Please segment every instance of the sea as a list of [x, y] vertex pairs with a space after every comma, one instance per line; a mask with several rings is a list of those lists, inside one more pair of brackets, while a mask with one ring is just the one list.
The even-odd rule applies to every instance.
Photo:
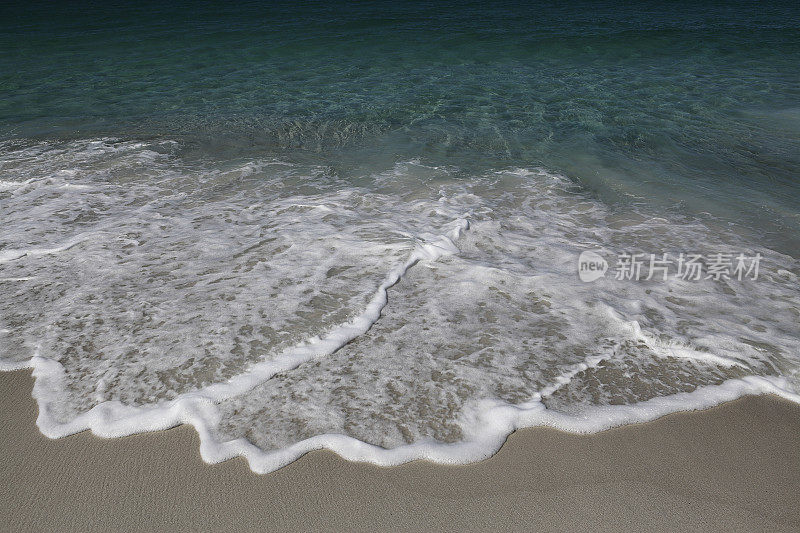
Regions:
[[211, 463], [242, 455], [256, 473], [277, 470], [311, 450], [327, 448], [348, 459], [390, 466], [417, 459], [458, 465], [490, 457], [516, 429], [540, 425], [586, 434], [715, 405], [747, 395], [771, 393], [800, 404], [800, 4], [793, 2], [554, 2], [416, 1], [172, 2], [11, 2], [0, 5], [0, 370], [33, 369], [40, 431], [53, 439], [86, 430], [108, 438], [190, 424], [198, 430], [202, 458]]

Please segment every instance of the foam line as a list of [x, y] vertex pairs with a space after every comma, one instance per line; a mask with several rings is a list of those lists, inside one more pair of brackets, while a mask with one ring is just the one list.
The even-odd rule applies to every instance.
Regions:
[[626, 321], [619, 316], [613, 309], [609, 308], [609, 315], [613, 317], [622, 327], [630, 332], [635, 338], [643, 343], [659, 357], [670, 357], [710, 363], [724, 367], [739, 367], [746, 370], [750, 370], [748, 366], [732, 358], [701, 351], [693, 348], [673, 341], [669, 342], [665, 342], [644, 331], [636, 320], [630, 321]]
[[[51, 391], [63, 390], [65, 377], [63, 367], [59, 362], [37, 355], [26, 361], [16, 362], [0, 359], [0, 370], [6, 371], [32, 368], [35, 380], [33, 395], [39, 406], [38, 426], [43, 434], [51, 438], [58, 438], [87, 430], [98, 436], [109, 438], [165, 429], [181, 424], [193, 424], [202, 438], [201, 452], [206, 461], [216, 462], [238, 455], [257, 461], [256, 447], [244, 441], [233, 441], [229, 443], [213, 443], [211, 429], [219, 422], [214, 403], [249, 390], [278, 373], [295, 367], [314, 358], [329, 355], [368, 330], [380, 317], [381, 312], [388, 302], [388, 289], [400, 281], [409, 269], [421, 260], [435, 260], [443, 256], [459, 252], [455, 242], [469, 226], [467, 219], [458, 219], [446, 234], [427, 238], [420, 242], [404, 263], [390, 271], [361, 315], [323, 336], [311, 339], [287, 351], [275, 360], [256, 364], [250, 370], [223, 383], [215, 384], [172, 400], [138, 407], [125, 405], [118, 401], [106, 401], [66, 423], [57, 422], [53, 413], [56, 398], [51, 396]], [[341, 442], [342, 436], [336, 436], [331, 440], [324, 435], [313, 441], [321, 444]], [[264, 466], [261, 471], [269, 470]]]
[[540, 390], [534, 397], [537, 400], [551, 396], [553, 394], [564, 386], [570, 383], [572, 379], [578, 374], [590, 368], [597, 368], [601, 362], [609, 359], [608, 357], [592, 356], [585, 359], [585, 361], [571, 366], [563, 373], [556, 377], [553, 384]]
[[[614, 406], [598, 407], [586, 417], [574, 417], [547, 410], [540, 402], [524, 407], [502, 404], [486, 406], [476, 419], [473, 439], [452, 444], [430, 441], [411, 444], [392, 449], [386, 449], [340, 434], [325, 434], [316, 436], [275, 451], [265, 452], [243, 439], [221, 442], [215, 441], [211, 429], [214, 423], [213, 405], [198, 400], [178, 402], [173, 409], [174, 422], [191, 423], [197, 430], [201, 440], [200, 450], [202, 458], [208, 463], [216, 463], [238, 456], [245, 458], [254, 472], [266, 473], [279, 469], [312, 450], [327, 449], [350, 461], [367, 462], [383, 466], [393, 466], [416, 460], [426, 460], [442, 464], [465, 464], [485, 459], [497, 452], [511, 432], [519, 428], [545, 426], [575, 433], [592, 433], [625, 424], [647, 422], [673, 412], [708, 408], [750, 394], [772, 393], [800, 403], [798, 396], [786, 390], [780, 380], [772, 381], [761, 377], [751, 376], [743, 379], [731, 380], [719, 386], [709, 386], [690, 393], [683, 393], [626, 406]], [[152, 429], [161, 429], [163, 422], [142, 418], [141, 422], [148, 423]]]
[[3, 370], [31, 367], [36, 380], [32, 395], [38, 400], [40, 413], [37, 422], [42, 433], [51, 438], [58, 438], [89, 429], [97, 436], [110, 438], [150, 431], [162, 430], [182, 424], [191, 424], [199, 434], [201, 456], [207, 463], [218, 463], [237, 456], [245, 457], [254, 473], [267, 473], [285, 466], [311, 450], [328, 449], [348, 460], [366, 462], [384, 466], [392, 466], [420, 459], [442, 464], [465, 464], [488, 458], [499, 450], [509, 434], [517, 429], [544, 426], [579, 434], [593, 433], [626, 424], [647, 422], [673, 412], [705, 409], [748, 395], [774, 394], [800, 404], [800, 395], [792, 392], [785, 378], [750, 376], [700, 388], [692, 392], [656, 398], [630, 405], [599, 406], [580, 416], [573, 416], [549, 410], [537, 399], [518, 406], [494, 400], [480, 401], [465, 424], [466, 441], [452, 444], [430, 441], [424, 441], [387, 450], [341, 434], [322, 434], [278, 450], [265, 452], [243, 439], [220, 442], [215, 440], [212, 429], [219, 422], [214, 401], [195, 392], [162, 405], [134, 407], [111, 401], [99, 405], [65, 424], [59, 424], [52, 419], [47, 392], [54, 382], [64, 378], [60, 363], [37, 356], [16, 367], [2, 366]]
[[402, 279], [409, 269], [422, 260], [434, 261], [444, 256], [459, 253], [455, 242], [463, 232], [469, 228], [469, 222], [465, 219], [460, 219], [454, 224], [454, 228], [446, 234], [435, 236], [418, 243], [415, 249], [404, 263], [389, 272], [362, 313], [350, 322], [338, 327], [321, 337], [314, 337], [288, 350], [273, 360], [255, 364], [246, 372], [232, 378], [227, 382], [210, 385], [196, 393], [215, 401], [219, 401], [242, 393], [269, 379], [276, 374], [292, 369], [312, 359], [332, 354], [357, 337], [364, 334], [376, 323], [388, 301], [388, 290]]
[[62, 245], [51, 248], [12, 249], [4, 250], [0, 251], [0, 263], [9, 262], [29, 255], [33, 256], [54, 254], [65, 251], [88, 239], [90, 235], [86, 234], [80, 234], [68, 240]]

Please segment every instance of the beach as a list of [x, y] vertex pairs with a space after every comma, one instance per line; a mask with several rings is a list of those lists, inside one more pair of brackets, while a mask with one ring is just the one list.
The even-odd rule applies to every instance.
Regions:
[[476, 2], [153, 2], [0, 4], [0, 454], [0, 531], [526, 530], [615, 531], [800, 531], [800, 39], [800, 2], [762, 2]]
[[210, 466], [199, 458], [197, 433], [190, 427], [107, 440], [84, 433], [52, 441], [41, 435], [35, 426], [36, 406], [30, 395], [32, 380], [27, 370], [0, 375], [0, 447], [4, 462], [0, 511], [4, 531], [171, 531], [356, 530], [548, 530], [599, 531], [638, 530], [661, 531], [709, 529], [732, 531], [796, 531], [800, 525], [797, 495], [800, 484], [800, 407], [773, 396], [747, 397], [704, 411], [672, 414], [649, 423], [627, 426], [590, 435], [574, 435], [540, 427], [513, 433], [498, 454], [483, 462], [462, 466], [441, 466], [419, 461], [389, 468], [345, 461], [329, 451], [312, 452], [286, 467], [266, 475], [254, 475], [241, 458]]

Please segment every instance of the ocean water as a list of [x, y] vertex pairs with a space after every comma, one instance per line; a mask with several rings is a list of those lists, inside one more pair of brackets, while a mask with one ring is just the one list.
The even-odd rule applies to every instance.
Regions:
[[[800, 403], [800, 8], [794, 3], [572, 3], [530, 4], [339, 2], [197, 4], [182, 3], [2, 5], [0, 14], [0, 370], [33, 367], [41, 432], [55, 438], [88, 429], [107, 438], [191, 423], [200, 433], [202, 457], [213, 463], [241, 454], [256, 472], [273, 471], [312, 449], [329, 448], [349, 459], [388, 465], [418, 459], [460, 464], [488, 457], [516, 428], [543, 425], [589, 433], [754, 394], [774, 393]], [[605, 275], [588, 282], [579, 276], [579, 256], [593, 251], [609, 263]], [[642, 276], [621, 276], [622, 253], [643, 255]], [[700, 279], [678, 275], [676, 258], [699, 255]], [[651, 254], [675, 260], [664, 275], [648, 263]], [[726, 254], [730, 270], [714, 276], [715, 254]], [[739, 255], [750, 269], [735, 271]]]

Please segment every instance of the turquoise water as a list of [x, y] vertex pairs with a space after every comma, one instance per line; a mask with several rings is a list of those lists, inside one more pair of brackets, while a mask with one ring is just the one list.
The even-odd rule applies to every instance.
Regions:
[[112, 3], [5, 7], [2, 17], [0, 131], [18, 137], [81, 136], [161, 137], [189, 139], [199, 152], [324, 154], [319, 160], [349, 167], [422, 157], [434, 163], [466, 166], [539, 165], [565, 173], [609, 200], [630, 200], [728, 217], [786, 250], [798, 251], [798, 171], [800, 164], [800, 73], [799, 10], [794, 3], [724, 3], [700, 6], [693, 3], [533, 3], [529, 4], [439, 3], [434, 9], [415, 3], [370, 2], [350, 4], [315, 2], [265, 6], [258, 3], [211, 4], [143, 3], [134, 7]]
[[[800, 13], [797, 3], [574, 2], [554, 3], [293, 2], [3, 4], [0, 16], [0, 368], [35, 367], [41, 431], [55, 437], [88, 428], [110, 437], [191, 422], [201, 433], [204, 457], [212, 462], [243, 453], [256, 471], [272, 470], [312, 448], [329, 447], [350, 458], [390, 464], [420, 457], [459, 463], [487, 456], [517, 427], [541, 424], [587, 432], [764, 391], [798, 399], [800, 362]], [[595, 249], [610, 261], [617, 252], [762, 254], [758, 280], [634, 281], [603, 279], [584, 284], [577, 276], [578, 255]]]

